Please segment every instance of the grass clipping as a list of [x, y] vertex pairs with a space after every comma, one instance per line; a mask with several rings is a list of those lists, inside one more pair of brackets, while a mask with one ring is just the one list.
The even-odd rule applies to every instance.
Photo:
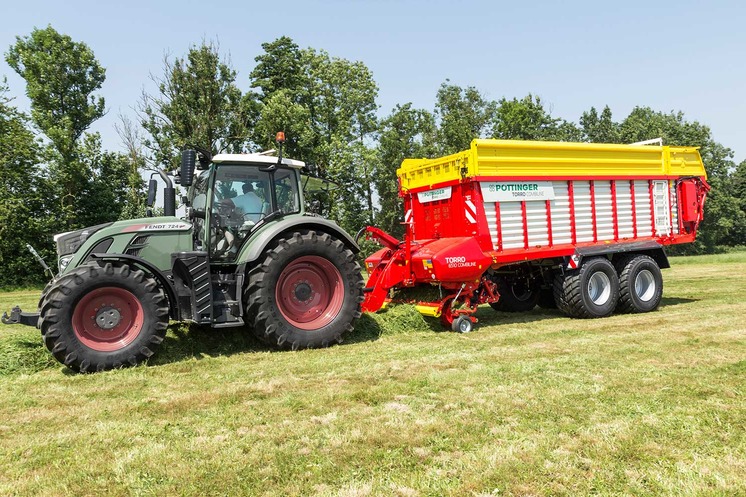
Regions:
[[415, 306], [407, 304], [398, 304], [392, 306], [385, 310], [374, 313], [364, 313], [356, 325], [354, 333], [357, 336], [371, 336], [392, 335], [432, 329], [434, 320], [428, 320], [414, 308]]
[[44, 346], [36, 330], [30, 331], [24, 330], [5, 334], [0, 340], [0, 376], [5, 376], [21, 374], [32, 374], [47, 369], [60, 366]]

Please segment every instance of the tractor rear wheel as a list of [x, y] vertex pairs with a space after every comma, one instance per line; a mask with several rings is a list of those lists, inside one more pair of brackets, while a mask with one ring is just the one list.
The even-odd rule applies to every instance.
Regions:
[[564, 312], [572, 317], [581, 318], [591, 318], [606, 317], [613, 313], [619, 298], [619, 280], [616, 270], [610, 261], [603, 257], [592, 257], [584, 260], [580, 268], [576, 270], [556, 275], [554, 287], [554, 294], [558, 307]]
[[619, 275], [620, 289], [619, 301], [616, 312], [625, 313], [637, 313], [654, 311], [660, 304], [662, 296], [663, 284], [662, 274], [658, 265], [651, 257], [644, 255], [632, 255], [617, 262], [616, 267]]
[[168, 324], [169, 310], [165, 294], [154, 279], [146, 276], [144, 272], [126, 264], [108, 262], [104, 263], [88, 263], [72, 270], [53, 283], [44, 297], [40, 311], [40, 326], [44, 342], [56, 359], [75, 371], [92, 372], [137, 365], [152, 356], [164, 338]]
[[527, 281], [523, 278], [507, 278], [499, 277], [494, 280], [500, 296], [498, 302], [488, 304], [496, 311], [505, 312], [526, 312], [531, 310], [537, 305], [539, 298], [539, 290], [538, 286]]
[[341, 342], [344, 333], [352, 330], [354, 323], [361, 315], [364, 284], [359, 265], [355, 260], [354, 254], [339, 240], [326, 233], [310, 231], [304, 234], [298, 233], [281, 240], [272, 248], [266, 251], [263, 262], [250, 271], [246, 295], [247, 307], [246, 320], [257, 337], [266, 343], [280, 348], [293, 350], [326, 347]]

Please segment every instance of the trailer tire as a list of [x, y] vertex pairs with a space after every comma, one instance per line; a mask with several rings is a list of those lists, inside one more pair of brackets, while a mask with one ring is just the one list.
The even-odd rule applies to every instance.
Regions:
[[539, 289], [537, 285], [531, 285], [527, 286], [521, 279], [508, 279], [500, 277], [494, 279], [500, 297], [498, 301], [489, 304], [495, 311], [504, 312], [526, 312], [532, 310], [537, 304], [539, 300]]
[[659, 307], [662, 298], [663, 282], [661, 271], [657, 263], [650, 257], [646, 255], [631, 255], [618, 261], [616, 265], [619, 276], [620, 293], [617, 311], [621, 313], [640, 313], [653, 311]]
[[311, 231], [303, 234], [296, 232], [287, 238], [280, 239], [272, 248], [266, 250], [263, 262], [250, 271], [246, 294], [247, 309], [246, 322], [260, 340], [274, 347], [287, 350], [327, 347], [342, 342], [344, 333], [352, 331], [355, 322], [361, 315], [361, 305], [364, 299], [363, 290], [364, 284], [359, 266], [352, 251], [341, 241], [327, 233]]
[[560, 275], [555, 279], [554, 294], [559, 308], [564, 312], [572, 317], [581, 318], [597, 318], [609, 316], [614, 312], [619, 298], [619, 279], [615, 268], [609, 260], [604, 257], [592, 257], [584, 260], [579, 269]]
[[142, 271], [123, 263], [109, 262], [104, 263], [90, 262], [72, 270], [54, 282], [45, 295], [40, 312], [40, 327], [45, 345], [59, 362], [78, 372], [93, 372], [137, 365], [152, 356], [164, 339], [168, 325], [169, 309], [166, 295], [156, 280], [148, 276]]
[[558, 307], [557, 303], [555, 299], [553, 289], [549, 288], [546, 289], [542, 288], [539, 292], [537, 304], [540, 308], [545, 309], [557, 309]]

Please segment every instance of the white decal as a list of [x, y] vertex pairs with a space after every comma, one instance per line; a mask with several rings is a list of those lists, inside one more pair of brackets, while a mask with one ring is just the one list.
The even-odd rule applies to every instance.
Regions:
[[147, 225], [141, 228], [141, 231], [154, 231], [177, 230], [188, 230], [191, 226], [189, 223], [177, 222], [175, 223], [169, 223], [155, 224]]
[[548, 181], [537, 181], [533, 182], [480, 182], [484, 202], [491, 202], [525, 201], [536, 200], [552, 200], [555, 198], [553, 185]]
[[468, 196], [465, 201], [465, 214], [468, 221], [472, 224], [476, 224], [476, 206]]
[[420, 203], [426, 203], [435, 201], [448, 199], [451, 198], [452, 187], [450, 186], [437, 189], [417, 193]]
[[571, 270], [573, 269], [577, 269], [580, 258], [577, 254], [573, 254], [570, 258], [568, 264], [567, 269]]
[[448, 268], [455, 268], [472, 267], [476, 267], [476, 262], [468, 261], [467, 262], [466, 257], [462, 256], [456, 256], [452, 257], [445, 257], [445, 261]]

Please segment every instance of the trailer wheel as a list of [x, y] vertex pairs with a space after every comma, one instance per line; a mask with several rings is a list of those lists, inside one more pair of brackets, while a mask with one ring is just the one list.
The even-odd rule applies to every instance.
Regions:
[[539, 292], [537, 304], [540, 308], [545, 309], [557, 309], [558, 307], [557, 303], [555, 299], [553, 289], [551, 288], [545, 289], [541, 288]]
[[473, 328], [473, 324], [470, 318], [466, 316], [462, 315], [455, 319], [452, 323], [451, 327], [454, 332], [461, 333], [467, 333], [471, 332]]
[[352, 330], [354, 323], [361, 315], [361, 304], [364, 298], [362, 289], [364, 285], [359, 265], [355, 260], [354, 254], [339, 240], [326, 233], [309, 232], [305, 234], [295, 233], [288, 238], [280, 240], [276, 246], [266, 251], [264, 261], [250, 272], [246, 294], [247, 308], [246, 319], [256, 336], [264, 342], [282, 349], [300, 349], [326, 347], [341, 342], [344, 333]]
[[555, 299], [560, 309], [572, 317], [581, 318], [593, 318], [606, 317], [613, 313], [619, 298], [619, 279], [615, 269], [609, 260], [603, 257], [586, 258], [578, 270], [567, 272], [563, 275], [558, 275], [555, 281], [554, 291]]
[[657, 309], [661, 302], [663, 286], [662, 274], [658, 265], [651, 257], [644, 255], [633, 255], [620, 260], [616, 266], [619, 274], [620, 290], [619, 302], [616, 311], [623, 313], [636, 313], [649, 312]]
[[526, 312], [531, 310], [537, 305], [539, 298], [539, 291], [537, 286], [529, 284], [523, 279], [508, 279], [500, 277], [494, 280], [500, 295], [498, 302], [488, 304], [496, 311], [505, 312]]
[[53, 283], [45, 296], [40, 313], [40, 325], [45, 345], [59, 362], [78, 372], [93, 372], [137, 365], [152, 356], [165, 337], [168, 322], [169, 310], [166, 296], [155, 280], [146, 276], [144, 272], [124, 264], [108, 262], [104, 264], [89, 263], [74, 269]]

